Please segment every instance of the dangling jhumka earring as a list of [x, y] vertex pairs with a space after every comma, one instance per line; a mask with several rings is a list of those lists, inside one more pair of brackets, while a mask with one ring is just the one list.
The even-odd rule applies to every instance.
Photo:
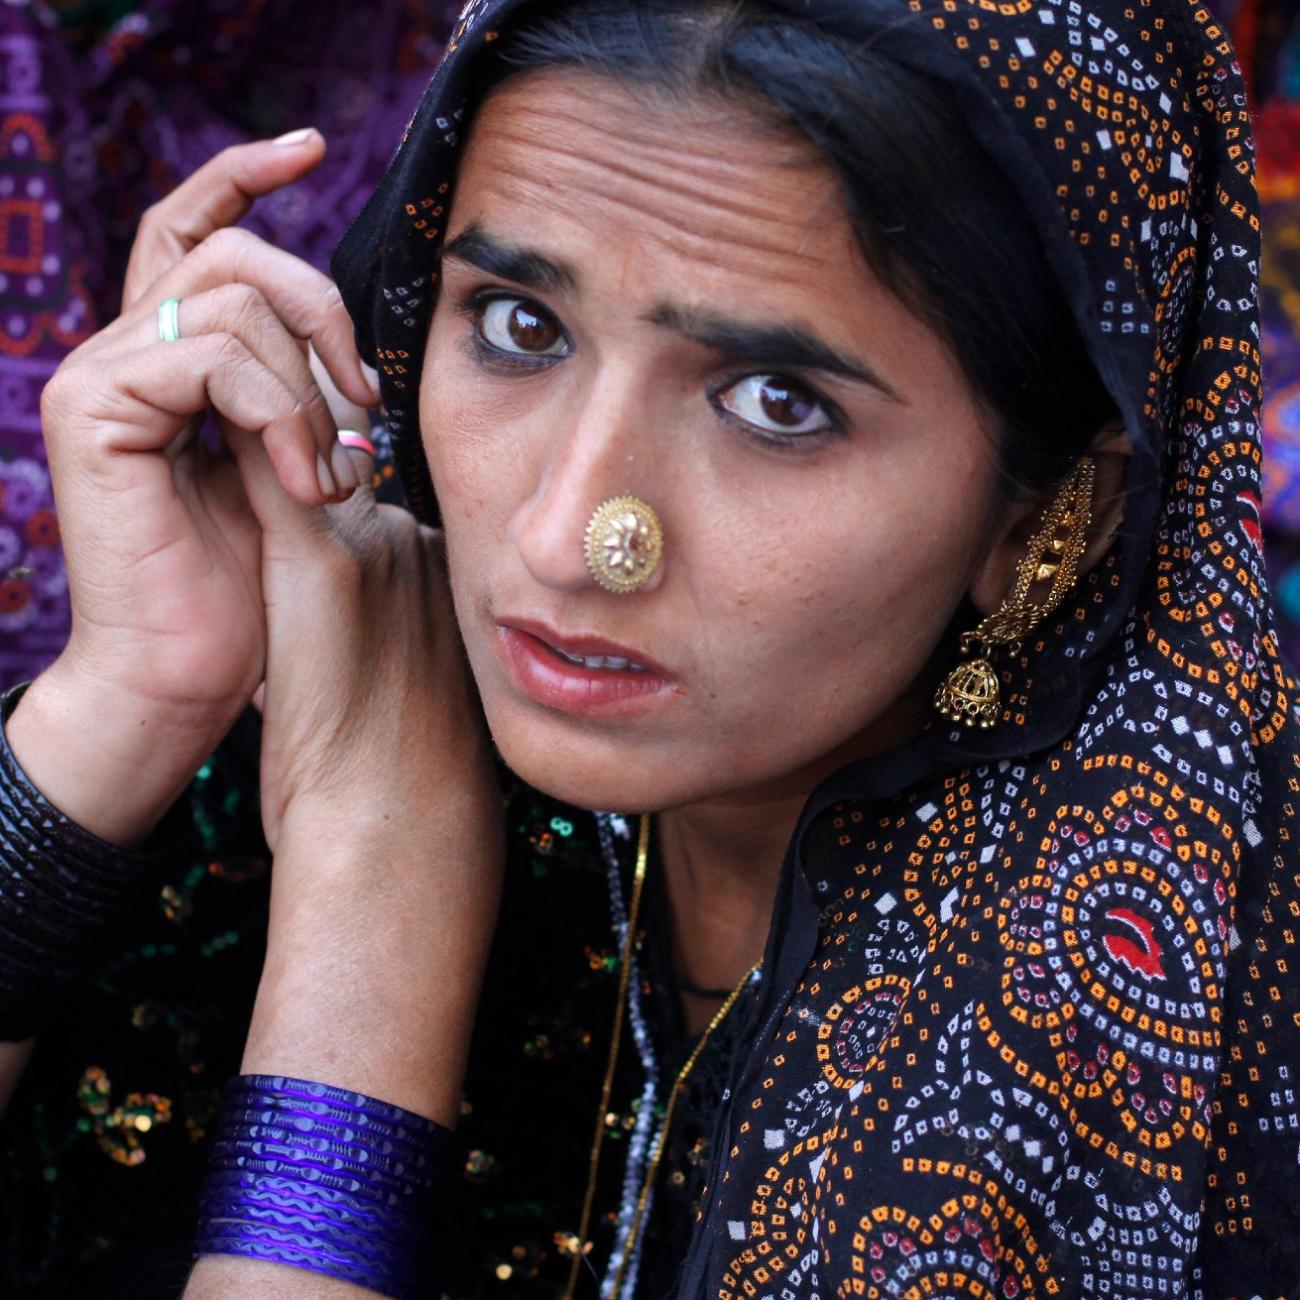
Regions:
[[[985, 652], [956, 666], [937, 690], [934, 703], [940, 715], [971, 727], [992, 728], [1002, 713], [998, 674], [989, 659], [996, 646], [1009, 646], [1017, 654], [1020, 642], [1057, 608], [1078, 577], [1078, 564], [1086, 548], [1095, 477], [1094, 461], [1084, 457], [1063, 483], [1044, 520], [1042, 528], [1030, 541], [1027, 555], [1018, 563], [1016, 587], [997, 609], [972, 630], [961, 634], [961, 653], [968, 656], [977, 642]], [[1052, 585], [1041, 604], [1028, 603], [1027, 596], [1033, 584], [1049, 581]]]

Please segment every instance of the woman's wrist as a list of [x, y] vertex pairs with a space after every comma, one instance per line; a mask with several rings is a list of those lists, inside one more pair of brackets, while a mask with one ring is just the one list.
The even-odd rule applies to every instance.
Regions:
[[[353, 792], [353, 815], [340, 821], [338, 803], [318, 805], [310, 814], [300, 802], [281, 825], [274, 865], [267, 956], [242, 1065], [246, 1078], [231, 1086], [203, 1204], [199, 1251], [320, 1271], [384, 1295], [410, 1297], [440, 1293], [437, 1271], [445, 1266], [453, 1207], [447, 1195], [461, 1164], [450, 1134], [459, 1116], [465, 1061], [499, 900], [503, 861], [499, 801], [464, 791], [461, 804], [429, 819], [429, 801], [404, 800], [392, 784]], [[208, 1259], [197, 1273], [222, 1274], [224, 1261]]]
[[23, 685], [0, 696], [0, 1040], [19, 1043], [40, 1029], [50, 999], [77, 979], [93, 946], [151, 877], [160, 855], [180, 842], [190, 827], [186, 810], [180, 806], [165, 825], [158, 852], [129, 852], [100, 838], [50, 803], [18, 760], [9, 743], [9, 722], [29, 687]]
[[459, 834], [454, 842], [434, 824], [415, 825], [408, 813], [401, 834], [348, 838], [322, 820], [285, 830], [275, 858], [267, 954], [242, 1067], [245, 1072], [314, 1078], [387, 1100], [451, 1128], [457, 1122], [467, 1052], [499, 900], [501, 872], [500, 829], [495, 824], [476, 840]]
[[127, 696], [60, 659], [30, 684], [5, 725], [13, 757], [42, 796], [71, 821], [110, 844], [128, 849], [141, 844], [179, 797], [236, 719], [214, 717], [207, 711], [191, 716]]

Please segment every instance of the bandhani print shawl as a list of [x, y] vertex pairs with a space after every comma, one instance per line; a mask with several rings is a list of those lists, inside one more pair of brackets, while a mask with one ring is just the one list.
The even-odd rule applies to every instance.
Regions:
[[[678, 1294], [720, 1300], [869, 1296], [1205, 1298], [1300, 1295], [1300, 1108], [1296, 1096], [1300, 1004], [1291, 951], [1299, 921], [1295, 686], [1279, 655], [1260, 547], [1259, 226], [1244, 84], [1225, 33], [1208, 9], [1186, 0], [769, 0], [770, 9], [869, 44], [945, 83], [1025, 203], [1135, 444], [1123, 529], [1111, 558], [1005, 670], [1002, 723], [974, 736], [941, 723], [887, 759], [845, 768], [811, 796], [787, 855], [759, 993], [753, 1052], [734, 1064], [699, 1220], [684, 1257]], [[380, 367], [388, 422], [413, 506], [429, 520], [437, 511], [417, 435], [416, 390], [459, 149], [499, 37], [529, 0], [478, 0], [470, 6], [383, 182], [333, 259], [364, 353]]]

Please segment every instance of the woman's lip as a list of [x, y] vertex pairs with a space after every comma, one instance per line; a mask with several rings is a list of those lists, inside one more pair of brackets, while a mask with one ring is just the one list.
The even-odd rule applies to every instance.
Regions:
[[666, 677], [652, 671], [589, 669], [561, 659], [545, 640], [517, 626], [498, 623], [497, 640], [507, 670], [518, 687], [538, 704], [563, 712], [588, 717], [639, 714], [665, 703], [678, 692]]
[[664, 667], [645, 653], [601, 638], [584, 635], [563, 636], [544, 624], [529, 620], [509, 618], [498, 620], [500, 626], [508, 627], [528, 634], [549, 646], [575, 656], [593, 657], [600, 656], [621, 658], [642, 666], [650, 673], [666, 680], [670, 675]]

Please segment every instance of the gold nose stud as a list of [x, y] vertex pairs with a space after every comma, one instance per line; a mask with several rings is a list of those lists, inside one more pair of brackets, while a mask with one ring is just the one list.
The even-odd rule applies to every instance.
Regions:
[[663, 555], [663, 533], [657, 514], [647, 503], [633, 496], [624, 495], [609, 499], [596, 508], [587, 526], [585, 534], [585, 554], [587, 565], [595, 581], [604, 589], [615, 594], [630, 594], [645, 585], [657, 570]]

